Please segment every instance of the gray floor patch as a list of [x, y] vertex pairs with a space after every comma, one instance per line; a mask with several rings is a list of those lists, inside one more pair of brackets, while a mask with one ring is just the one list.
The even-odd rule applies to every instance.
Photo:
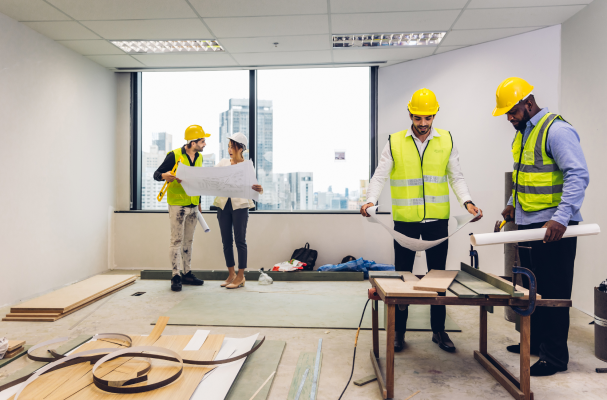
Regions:
[[[240, 291], [209, 292], [194, 292], [163, 315], [170, 317], [168, 325], [223, 326], [256, 327], [320, 328], [325, 329], [357, 329], [361, 314], [367, 299], [365, 295], [278, 293], [264, 293]], [[430, 331], [430, 306], [420, 305], [410, 306], [407, 330]], [[362, 329], [371, 329], [371, 308], [369, 304], [365, 313]], [[446, 331], [461, 331], [458, 325], [447, 314]], [[379, 326], [383, 329], [384, 321], [383, 303], [379, 302]]]

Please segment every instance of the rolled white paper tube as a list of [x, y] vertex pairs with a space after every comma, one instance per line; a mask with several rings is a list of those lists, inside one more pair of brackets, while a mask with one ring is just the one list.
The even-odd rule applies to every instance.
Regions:
[[[470, 239], [472, 246], [481, 246], [508, 243], [535, 241], [543, 240], [547, 228], [540, 228], [538, 229], [522, 230], [503, 232], [499, 232], [480, 234], [471, 235]], [[563, 238], [572, 237], [594, 235], [598, 235], [600, 232], [600, 228], [598, 224], [586, 224], [584, 225], [573, 225], [568, 227], [563, 236]]]

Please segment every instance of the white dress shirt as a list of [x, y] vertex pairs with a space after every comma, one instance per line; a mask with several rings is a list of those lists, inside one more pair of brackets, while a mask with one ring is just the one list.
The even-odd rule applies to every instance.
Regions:
[[[394, 167], [394, 162], [391, 151], [390, 142], [389, 140], [383, 149], [379, 163], [369, 184], [366, 203], [371, 203], [376, 204], [378, 200], [387, 179], [388, 180]], [[472, 200], [459, 163], [459, 153], [454, 143], [452, 149], [447, 167], [447, 172], [448, 180], [461, 206], [467, 201]], [[423, 156], [425, 150], [430, 140], [436, 137], [440, 137], [440, 134], [432, 127], [431, 132], [423, 143], [409, 128], [406, 136], [412, 136], [419, 152], [420, 156]]]
[[[245, 208], [251, 208], [255, 207], [254, 201], [249, 199], [235, 198], [231, 198], [232, 204], [232, 208], [233, 210]], [[213, 205], [223, 210], [228, 200], [228, 197], [216, 197], [214, 201]], [[214, 166], [216, 167], [223, 167], [232, 165], [230, 159], [223, 159]]]

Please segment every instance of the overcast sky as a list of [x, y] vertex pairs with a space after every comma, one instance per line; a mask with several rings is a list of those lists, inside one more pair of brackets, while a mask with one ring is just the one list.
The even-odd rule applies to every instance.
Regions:
[[[329, 185], [333, 185], [333, 191], [343, 193], [347, 186], [351, 191], [358, 190], [360, 179], [369, 179], [369, 68], [325, 68], [315, 69], [259, 70], [258, 75], [258, 100], [273, 100], [274, 132], [273, 160], [275, 173], [294, 172], [314, 172], [314, 192], [327, 191]], [[184, 129], [193, 124], [201, 125], [206, 132], [211, 134], [203, 154], [215, 153], [219, 157], [219, 133], [220, 114], [229, 109], [229, 98], [248, 98], [248, 71], [205, 71], [201, 72], [143, 72], [142, 97], [143, 122], [142, 126], [143, 150], [147, 151], [151, 143], [153, 132], [167, 132], [173, 136], [173, 149], [184, 144]], [[346, 151], [346, 161], [335, 161], [335, 151]]]

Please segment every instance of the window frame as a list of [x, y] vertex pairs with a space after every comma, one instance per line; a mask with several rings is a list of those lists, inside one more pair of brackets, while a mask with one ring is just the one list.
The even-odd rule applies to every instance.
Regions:
[[[130, 210], [116, 212], [157, 213], [165, 213], [169, 211], [159, 210], [142, 210], [142, 203], [142, 140], [142, 72], [131, 72], [131, 158], [130, 169], [131, 173]], [[378, 123], [378, 66], [370, 66], [369, 70], [370, 78], [369, 125], [370, 179], [373, 175], [378, 163], [378, 135], [377, 131]], [[249, 74], [249, 158], [255, 166], [256, 158], [257, 112], [257, 69], [250, 69]], [[292, 211], [280, 210], [259, 210], [253, 209], [254, 214], [358, 214], [358, 210], [296, 210]], [[215, 213], [215, 210], [203, 210], [203, 213]]]

